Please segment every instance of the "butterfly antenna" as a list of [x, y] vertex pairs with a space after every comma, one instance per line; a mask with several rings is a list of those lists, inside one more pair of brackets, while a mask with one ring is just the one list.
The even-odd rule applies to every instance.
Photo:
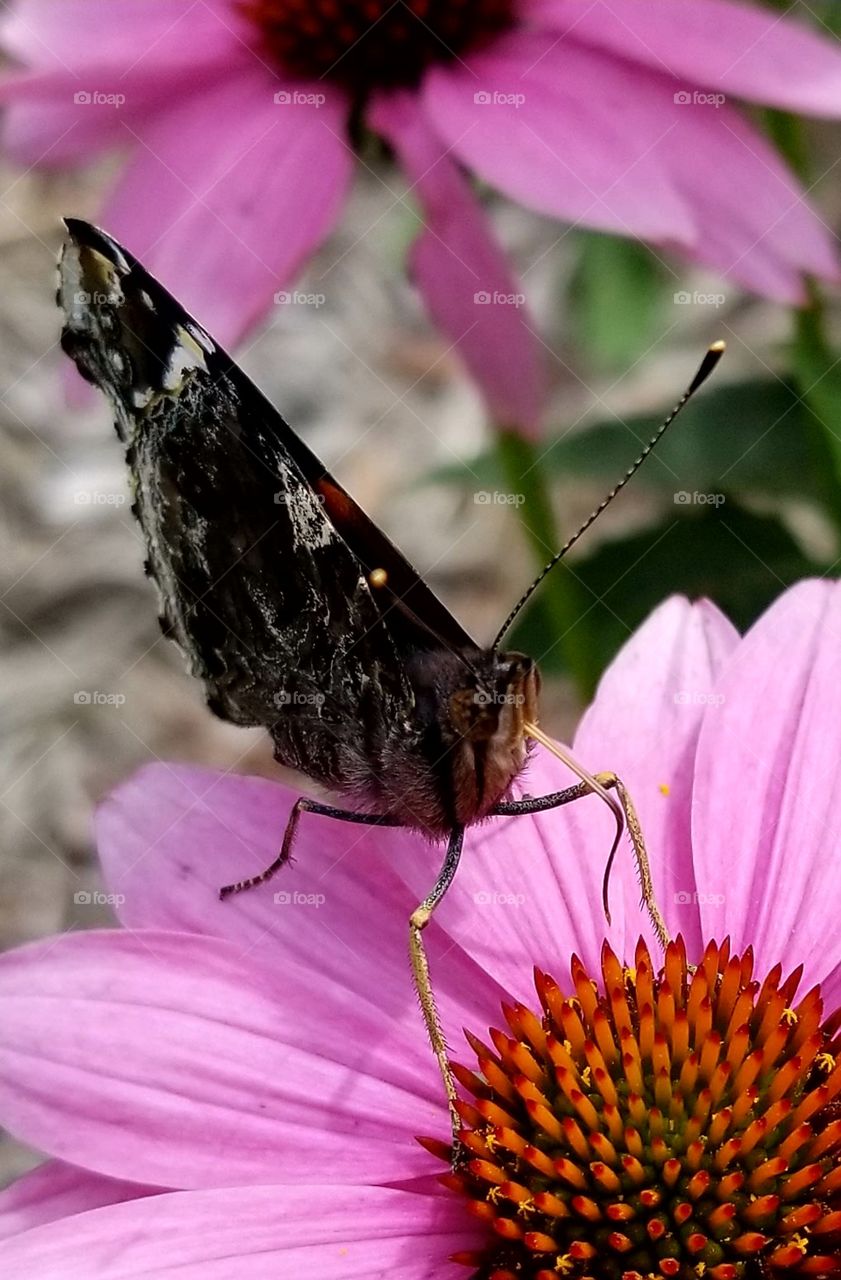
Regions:
[[492, 648], [497, 650], [508, 631], [528, 601], [547, 575], [562, 559], [617, 496], [655, 448], [665, 433], [692, 397], [697, 392], [714, 370], [725, 351], [725, 342], [719, 339], [709, 347], [692, 381], [674, 408], [621, 479], [610, 491], [583, 523], [546, 565], [524, 593], [509, 614], [495, 638]]

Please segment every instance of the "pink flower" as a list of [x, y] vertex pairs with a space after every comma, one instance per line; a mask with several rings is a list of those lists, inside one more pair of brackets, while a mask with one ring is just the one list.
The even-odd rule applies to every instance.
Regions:
[[[604, 931], [599, 878], [611, 825], [595, 800], [533, 819], [495, 821], [473, 832], [454, 888], [428, 933], [445, 1027], [485, 1027], [503, 998], [515, 1039], [478, 1051], [485, 1080], [458, 1069], [463, 1084], [479, 1094], [464, 1106], [465, 1138], [475, 1159], [444, 1192], [431, 1175], [441, 1167], [413, 1140], [415, 1133], [447, 1139], [442, 1090], [422, 1037], [405, 958], [406, 915], [434, 875], [435, 858], [425, 843], [400, 834], [358, 830], [312, 818], [303, 830], [300, 857], [291, 872], [267, 889], [221, 904], [215, 890], [233, 874], [261, 867], [275, 847], [293, 796], [267, 781], [186, 768], [150, 766], [104, 804], [97, 824], [108, 889], [124, 928], [66, 935], [10, 953], [0, 962], [0, 1120], [16, 1135], [53, 1157], [0, 1196], [0, 1263], [4, 1274], [62, 1280], [544, 1276], [587, 1272], [588, 1234], [621, 1260], [629, 1215], [656, 1224], [645, 1229], [651, 1268], [665, 1276], [691, 1275], [704, 1257], [714, 1280], [734, 1280], [743, 1258], [828, 1275], [825, 1258], [841, 1263], [841, 1123], [827, 1104], [841, 1091], [837, 1011], [824, 1034], [816, 992], [794, 999], [795, 982], [762, 981], [776, 963], [803, 967], [802, 993], [820, 982], [827, 1012], [841, 1010], [836, 749], [841, 720], [841, 586], [812, 581], [787, 591], [742, 641], [713, 606], [672, 599], [651, 616], [607, 672], [574, 746], [592, 768], [614, 764], [636, 796], [668, 922], [700, 962], [707, 939], [728, 934], [742, 961], [711, 950], [691, 979], [674, 946], [666, 962], [657, 1036], [642, 997], [652, 966], [636, 945], [642, 922], [630, 859], [620, 861], [613, 886], [615, 955], [634, 961], [636, 973], [624, 978], [611, 955], [598, 1047], [587, 1048], [589, 1098], [568, 1085], [562, 1054], [575, 1052], [575, 1018], [585, 1015]], [[633, 1111], [633, 1043], [654, 1062], [673, 1051], [676, 1066], [643, 1087], [665, 1083], [704, 1114], [665, 1133], [678, 1155], [657, 1157], [655, 1094], [624, 1140], [610, 1117], [609, 1035], [623, 1020], [625, 1103]], [[567, 1044], [550, 1044], [559, 1087], [553, 1115], [540, 1117], [537, 1021], [512, 999], [535, 1005], [530, 975], [533, 960], [550, 973], [577, 954], [579, 1004], [563, 1001], [550, 981], [538, 976], [547, 1018], [561, 1011]], [[540, 1121], [543, 1141], [516, 1166], [524, 1182], [551, 1155], [562, 1169], [549, 1190], [544, 1169], [531, 1207], [519, 1215], [516, 1184], [494, 1177], [518, 1131], [499, 1117], [520, 1108], [519, 1127]], [[572, 1175], [597, 1085], [627, 1183], [618, 1200], [609, 1140], [596, 1131], [585, 1197]], [[546, 1252], [547, 1221], [560, 1234], [559, 1196], [572, 1214], [574, 1242], [559, 1259]], [[535, 793], [559, 784], [552, 758], [537, 756], [529, 783]], [[680, 1018], [699, 1051], [679, 1068]], [[592, 1204], [616, 1209], [606, 1227], [592, 1224]], [[633, 1145], [652, 1144], [654, 1174]]]
[[[102, 215], [103, 223], [228, 344], [264, 315], [275, 291], [291, 282], [340, 217], [354, 167], [352, 143], [363, 122], [393, 146], [421, 218], [410, 265], [431, 313], [477, 379], [498, 422], [533, 428], [540, 412], [544, 384], [541, 351], [516, 281], [461, 167], [541, 214], [675, 249], [751, 289], [786, 302], [802, 302], [802, 273], [838, 278], [835, 241], [771, 146], [732, 103], [735, 98], [819, 116], [841, 116], [841, 57], [828, 40], [764, 9], [725, 0], [438, 0], [300, 3], [277, 0], [17, 0], [2, 25], [2, 45], [25, 69], [5, 84], [7, 149], [25, 165], [73, 165], [110, 146], [128, 149], [128, 160]], [[407, 198], [385, 186], [382, 217]]]

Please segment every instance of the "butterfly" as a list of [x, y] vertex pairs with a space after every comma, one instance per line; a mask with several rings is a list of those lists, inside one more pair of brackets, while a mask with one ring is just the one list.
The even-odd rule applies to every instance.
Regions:
[[[622, 782], [612, 774], [590, 775], [538, 727], [539, 671], [531, 657], [502, 648], [505, 634], [536, 586], [629, 479], [674, 417], [715, 367], [724, 344], [713, 344], [679, 404], [622, 480], [523, 595], [489, 648], [476, 643], [398, 550], [217, 343], [131, 255], [107, 234], [82, 220], [67, 219], [58, 297], [65, 314], [62, 344], [84, 377], [104, 390], [114, 410], [148, 554], [146, 567], [161, 592], [163, 628], [184, 650], [215, 714], [238, 725], [265, 726], [278, 761], [305, 774], [343, 802], [342, 807], [301, 797], [294, 806], [276, 859], [264, 872], [221, 889], [223, 898], [265, 881], [290, 860], [299, 819], [304, 812], [359, 824], [410, 828], [448, 841], [439, 878], [409, 920], [413, 977], [456, 1127], [455, 1090], [421, 934], [456, 874], [466, 828], [490, 816], [540, 813], [595, 791], [613, 808], [618, 826], [607, 870], [626, 824], [642, 876], [644, 896], [661, 939], [668, 936], [655, 904], [639, 822]], [[537, 740], [568, 762], [581, 782], [549, 796], [513, 800], [509, 794]]]

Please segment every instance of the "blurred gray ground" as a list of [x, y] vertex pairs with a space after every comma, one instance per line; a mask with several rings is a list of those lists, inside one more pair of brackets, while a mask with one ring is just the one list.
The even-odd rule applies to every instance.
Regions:
[[[222, 725], [210, 716], [175, 647], [160, 638], [154, 590], [141, 574], [142, 549], [128, 507], [122, 457], [107, 411], [98, 399], [70, 408], [65, 399], [54, 288], [61, 213], [95, 217], [102, 175], [71, 179], [4, 174], [0, 214], [0, 696], [0, 946], [10, 946], [57, 931], [106, 922], [106, 914], [73, 898], [99, 884], [90, 841], [91, 807], [110, 787], [146, 760], [171, 758], [269, 774], [275, 770], [263, 735]], [[394, 537], [476, 636], [488, 638], [533, 571], [509, 508], [477, 505], [460, 490], [419, 483], [435, 467], [470, 458], [487, 441], [480, 404], [444, 340], [428, 326], [399, 266], [405, 226], [387, 221], [368, 234], [383, 212], [384, 189], [371, 177], [360, 182], [341, 228], [299, 288], [325, 294], [323, 307], [275, 306], [262, 333], [243, 354], [243, 364], [367, 509]], [[549, 422], [572, 423], [594, 398], [571, 371], [577, 359], [557, 301], [574, 263], [573, 241], [555, 226], [507, 206], [497, 211], [500, 235], [526, 273], [526, 288], [544, 335], [562, 358], [553, 365], [554, 403]], [[618, 386], [596, 385], [608, 404], [628, 413], [670, 402], [710, 337], [715, 319], [701, 307], [663, 318], [663, 339]], [[786, 319], [781, 310], [735, 300], [756, 348], [767, 350], [786, 334]], [[568, 734], [575, 716], [572, 701], [563, 688], [548, 692], [544, 721], [558, 733]], [[557, 496], [569, 530], [602, 496], [578, 486]], [[641, 514], [633, 492], [603, 526], [611, 533]], [[30, 1160], [10, 1144], [0, 1156], [0, 1184]], [[121, 705], [79, 701], [81, 692], [120, 696]], [[747, 353], [733, 351], [727, 377], [751, 365]]]

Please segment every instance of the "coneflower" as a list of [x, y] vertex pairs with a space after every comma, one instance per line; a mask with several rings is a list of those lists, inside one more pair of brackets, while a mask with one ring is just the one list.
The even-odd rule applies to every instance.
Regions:
[[[492, 822], [481, 832], [428, 933], [435, 981], [462, 1097], [460, 1147], [452, 1169], [448, 1116], [434, 1062], [423, 1042], [405, 957], [405, 923], [436, 852], [401, 832], [357, 832], [315, 820], [302, 826], [299, 857], [284, 881], [221, 904], [216, 893], [238, 863], [262, 865], [295, 797], [274, 783], [175, 766], [153, 766], [119, 789], [102, 808], [98, 830], [106, 881], [123, 929], [67, 933], [0, 959], [0, 1119], [12, 1133], [53, 1158], [0, 1195], [0, 1265], [4, 1274], [50, 1280], [125, 1280], [138, 1276], [193, 1280], [369, 1280], [546, 1280], [556, 1277], [746, 1280], [837, 1274], [841, 1260], [841, 931], [837, 928], [841, 695], [841, 587], [814, 581], [787, 591], [742, 641], [713, 606], [669, 601], [639, 630], [609, 669], [575, 739], [576, 755], [592, 768], [616, 767], [632, 790], [646, 828], [662, 907], [676, 939], [664, 953], [639, 937], [643, 924], [630, 856], [619, 861], [613, 887], [614, 924], [605, 940], [599, 888], [609, 825], [596, 800], [536, 818]], [[546, 792], [561, 785], [559, 764], [536, 753], [528, 788]]]

